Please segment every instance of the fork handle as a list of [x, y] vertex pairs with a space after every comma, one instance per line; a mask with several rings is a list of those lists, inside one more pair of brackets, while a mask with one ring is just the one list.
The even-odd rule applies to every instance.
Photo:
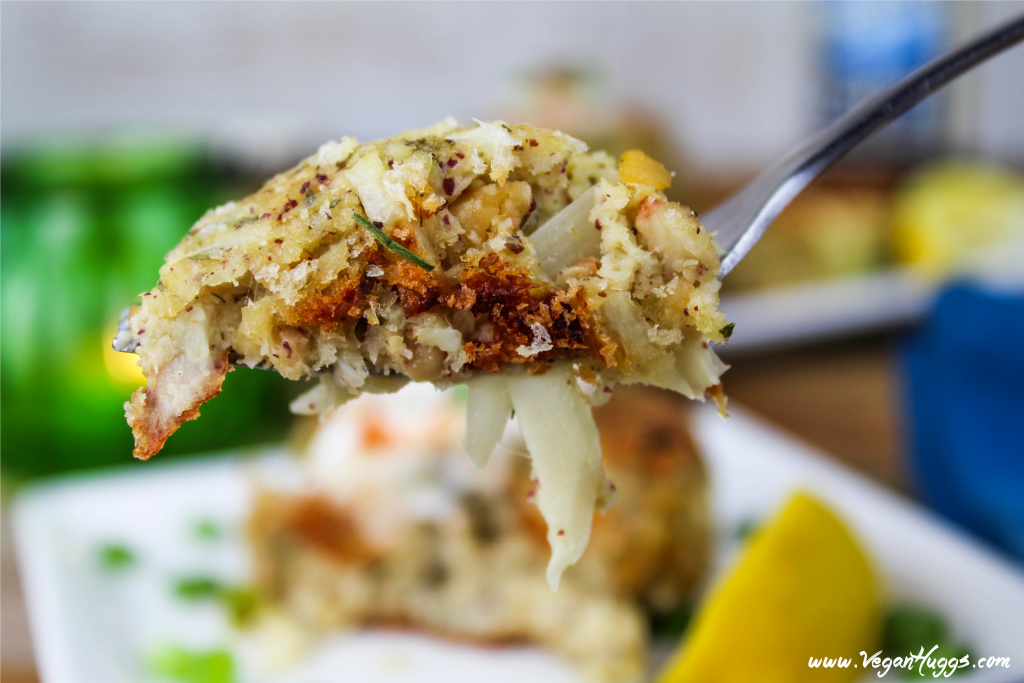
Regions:
[[724, 251], [719, 276], [724, 277], [745, 256], [787, 204], [823, 171], [871, 135], [960, 75], [1024, 39], [1024, 15], [1020, 15], [966, 44], [948, 52], [926, 64], [885, 90], [871, 97], [778, 160], [734, 196], [701, 218], [708, 229], [718, 232], [718, 242]]

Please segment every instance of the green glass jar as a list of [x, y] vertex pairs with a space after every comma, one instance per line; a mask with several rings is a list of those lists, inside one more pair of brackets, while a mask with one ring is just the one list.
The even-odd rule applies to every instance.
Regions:
[[[123, 404], [142, 380], [132, 356], [116, 354], [109, 348], [120, 312], [153, 286], [164, 257], [205, 210], [239, 191], [236, 181], [212, 165], [204, 146], [185, 140], [145, 133], [60, 140], [23, 148], [3, 159], [0, 213], [0, 324], [3, 332], [0, 343], [0, 445], [4, 477], [18, 479], [102, 465], [131, 463], [132, 436], [124, 417]], [[228, 375], [223, 394], [203, 408], [204, 420], [185, 424], [159, 457], [280, 440], [290, 424], [286, 404], [294, 389], [273, 372], [238, 372]]]

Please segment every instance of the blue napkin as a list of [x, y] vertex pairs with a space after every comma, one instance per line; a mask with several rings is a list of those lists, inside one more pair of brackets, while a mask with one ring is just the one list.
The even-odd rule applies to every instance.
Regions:
[[956, 285], [946, 290], [939, 298], [929, 320], [902, 346], [901, 361], [906, 379], [908, 422], [910, 427], [912, 475], [922, 497], [939, 512], [1024, 560], [1024, 294], [997, 294], [969, 285]]

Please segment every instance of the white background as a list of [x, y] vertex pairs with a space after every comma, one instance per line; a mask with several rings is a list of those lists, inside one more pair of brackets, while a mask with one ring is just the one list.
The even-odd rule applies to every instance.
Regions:
[[[821, 8], [812, 3], [502, 3], [3, 3], [2, 7], [2, 134], [5, 145], [49, 130], [145, 123], [184, 125], [203, 135], [266, 143], [268, 131], [276, 141], [308, 149], [324, 139], [350, 133], [365, 139], [423, 125], [451, 114], [462, 120], [490, 114], [503, 88], [522, 70], [560, 59], [597, 66], [607, 75], [614, 93], [645, 105], [672, 123], [672, 135], [699, 168], [739, 172], [760, 167], [817, 126], [817, 31]], [[947, 137], [961, 147], [1019, 162], [1024, 159], [1024, 48], [1019, 48], [953, 86], [959, 114]], [[955, 38], [1024, 10], [1024, 2], [953, 4]]]

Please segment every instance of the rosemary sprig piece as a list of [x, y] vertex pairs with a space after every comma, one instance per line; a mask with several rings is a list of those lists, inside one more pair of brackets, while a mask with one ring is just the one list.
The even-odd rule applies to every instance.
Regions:
[[402, 245], [396, 242], [392, 239], [365, 217], [355, 212], [353, 215], [356, 221], [370, 232], [381, 245], [397, 255], [429, 272], [433, 270], [434, 266]]

